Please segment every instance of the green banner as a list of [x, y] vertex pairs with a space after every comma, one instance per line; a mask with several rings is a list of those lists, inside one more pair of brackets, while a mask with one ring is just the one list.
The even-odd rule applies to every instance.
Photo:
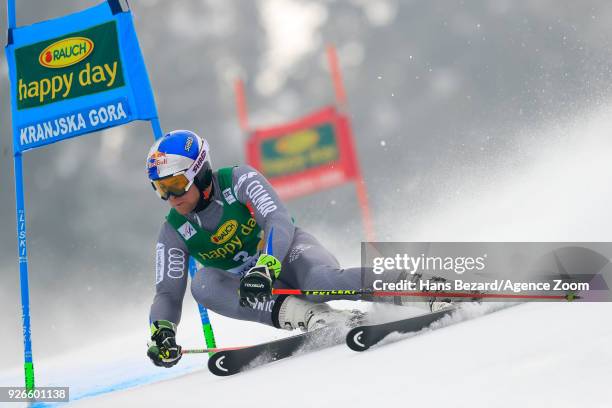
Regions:
[[113, 89], [125, 85], [119, 50], [116, 22], [112, 21], [86, 29], [16, 49], [15, 54], [17, 77], [17, 109], [31, 108]]
[[339, 156], [339, 151], [333, 125], [328, 123], [314, 128], [302, 130], [275, 138], [268, 139], [262, 142], [261, 149], [261, 166], [264, 174], [268, 177], [282, 176], [303, 171], [311, 168], [329, 164], [337, 160]]

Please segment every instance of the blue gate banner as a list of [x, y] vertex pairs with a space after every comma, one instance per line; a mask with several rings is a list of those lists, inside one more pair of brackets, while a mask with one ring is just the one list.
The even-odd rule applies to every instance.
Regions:
[[6, 53], [10, 73], [14, 147], [15, 153], [50, 144], [62, 140], [119, 125], [135, 120], [150, 120], [157, 117], [153, 95], [130, 12], [122, 10], [117, 1], [105, 1], [97, 6], [65, 16], [31, 25], [10, 29]]

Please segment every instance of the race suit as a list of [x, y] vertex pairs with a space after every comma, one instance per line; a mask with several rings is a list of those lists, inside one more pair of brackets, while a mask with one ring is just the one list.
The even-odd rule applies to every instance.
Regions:
[[[255, 263], [260, 251], [270, 253], [282, 262], [282, 270], [273, 287], [326, 290], [359, 290], [367, 286], [361, 267], [342, 269], [336, 258], [312, 235], [300, 228], [295, 226], [286, 208], [266, 178], [250, 166], [243, 165], [214, 172], [212, 202], [202, 211], [173, 219], [171, 215], [161, 227], [156, 248], [156, 293], [150, 312], [150, 321], [167, 320], [178, 324], [181, 317], [182, 303], [187, 285], [189, 255], [193, 255], [204, 266], [198, 270], [191, 282], [191, 292], [196, 301], [203, 306], [227, 317], [273, 325], [272, 313], [277, 296], [266, 302], [257, 302], [249, 307], [240, 306], [238, 293], [240, 279]], [[253, 226], [255, 222], [262, 235], [258, 246], [244, 253], [243, 240], [237, 239], [241, 227]], [[213, 242], [224, 246], [212, 247], [207, 243], [209, 251], [190, 251], [188, 246], [195, 229]], [[247, 220], [248, 215], [238, 222], [227, 218], [228, 208], [236, 203], [249, 210], [252, 219]], [[308, 300], [319, 302], [343, 298], [343, 296], [308, 296]], [[222, 173], [230, 175], [224, 183]], [[358, 300], [355, 296], [346, 296], [345, 299]], [[386, 279], [397, 280], [397, 275]], [[226, 265], [225, 269], [213, 265]], [[174, 226], [168, 221], [173, 220]]]

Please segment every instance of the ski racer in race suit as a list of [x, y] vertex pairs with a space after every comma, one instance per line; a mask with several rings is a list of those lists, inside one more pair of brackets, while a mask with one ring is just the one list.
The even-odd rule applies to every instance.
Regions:
[[[147, 157], [148, 176], [159, 197], [168, 201], [171, 207], [159, 234], [156, 249], [156, 294], [150, 310], [151, 340], [147, 354], [157, 366], [171, 367], [181, 359], [181, 348], [176, 344], [175, 335], [181, 316], [182, 304], [188, 281], [189, 256], [194, 257], [202, 266], [193, 277], [190, 288], [192, 295], [199, 304], [229, 318], [258, 322], [280, 328], [309, 330], [339, 321], [346, 322], [355, 318], [354, 312], [335, 310], [325, 303], [333, 298], [325, 296], [271, 296], [272, 287], [326, 290], [340, 289], [359, 290], [369, 285], [363, 281], [361, 268], [342, 268], [335, 257], [313, 236], [294, 224], [286, 208], [266, 178], [252, 167], [244, 165], [212, 170], [208, 142], [192, 132], [178, 129], [167, 134], [153, 145]], [[398, 281], [400, 273], [383, 278], [390, 281]], [[354, 295], [345, 299], [356, 300]]]

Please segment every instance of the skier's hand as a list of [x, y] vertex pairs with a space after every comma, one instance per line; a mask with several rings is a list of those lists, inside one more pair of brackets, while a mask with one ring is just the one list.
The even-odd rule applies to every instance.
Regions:
[[261, 254], [255, 266], [253, 267], [241, 278], [239, 292], [241, 306], [245, 307], [256, 301], [264, 302], [270, 299], [272, 295], [272, 287], [274, 282], [280, 274], [281, 266], [280, 261], [271, 255]]
[[177, 364], [181, 357], [181, 346], [177, 345], [175, 338], [176, 326], [174, 323], [164, 320], [157, 320], [151, 326], [151, 340], [148, 344], [149, 347], [147, 353], [148, 356], [156, 366], [169, 368]]

